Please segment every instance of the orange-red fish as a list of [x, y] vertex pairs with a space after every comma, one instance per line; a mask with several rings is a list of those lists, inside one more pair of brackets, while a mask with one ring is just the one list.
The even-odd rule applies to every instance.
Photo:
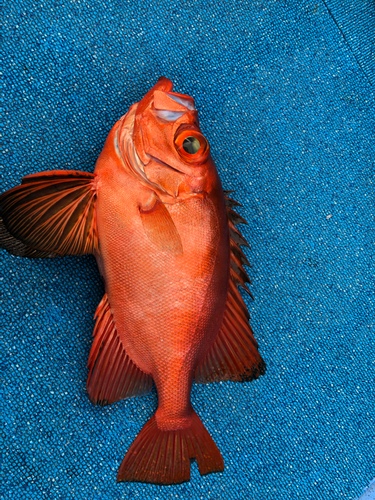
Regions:
[[248, 381], [264, 373], [264, 365], [248, 321], [250, 315], [237, 287], [249, 281], [243, 266], [249, 264], [240, 247], [247, 244], [236, 225], [245, 222], [232, 208], [238, 204], [224, 193], [207, 141], [200, 129], [194, 100], [189, 96], [173, 92], [172, 81], [162, 77], [154, 87], [117, 122], [110, 132], [93, 174], [75, 171], [49, 171], [26, 176], [19, 185], [0, 196], [0, 246], [14, 254], [29, 257], [48, 257], [94, 253], [103, 278], [106, 292], [97, 309], [93, 343], [89, 359], [88, 393], [92, 401], [104, 405], [148, 392], [155, 382], [158, 395], [158, 410], [141, 430], [125, 456], [118, 471], [118, 481], [137, 481], [161, 484], [177, 484], [190, 479], [190, 459], [195, 457], [201, 474], [222, 471], [225, 465], [219, 450], [191, 405], [190, 396], [193, 381], [204, 383], [224, 380]]

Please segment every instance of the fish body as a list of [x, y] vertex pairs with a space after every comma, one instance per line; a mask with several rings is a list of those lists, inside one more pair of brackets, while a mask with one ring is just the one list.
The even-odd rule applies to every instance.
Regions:
[[[227, 294], [229, 270], [229, 236], [226, 212], [221, 184], [213, 163], [190, 167], [193, 175], [192, 180], [182, 171], [182, 161], [177, 152], [166, 159], [162, 149], [154, 151], [163, 161], [171, 163], [170, 167], [161, 166], [167, 176], [172, 173], [175, 177], [172, 182], [175, 193], [155, 192], [155, 186], [142, 185], [125, 164], [114, 149], [115, 142], [111, 136], [96, 166], [97, 179], [97, 223], [100, 246], [99, 260], [115, 324], [126, 351], [139, 368], [151, 375], [157, 387], [159, 402], [157, 421], [162, 428], [178, 427], [180, 421], [188, 422], [191, 416], [190, 392], [195, 368], [213, 342], [221, 324]], [[145, 230], [143, 220], [149, 217], [157, 232], [160, 196], [176, 230], [172, 235], [167, 231], [160, 231], [160, 238], [151, 239]], [[148, 123], [147, 134], [158, 133], [159, 127]], [[120, 121], [114, 132], [121, 139], [120, 130], [125, 126]], [[148, 173], [159, 164], [146, 168]], [[183, 114], [180, 119], [184, 123], [188, 120]], [[181, 184], [183, 189], [181, 198], [178, 191]], [[168, 187], [168, 177], [163, 184]], [[178, 249], [175, 242], [179, 236]]]
[[250, 380], [264, 373], [264, 365], [248, 322], [248, 312], [236, 285], [246, 286], [247, 276], [243, 267], [247, 260], [240, 247], [246, 243], [236, 225], [244, 220], [231, 209], [238, 203], [224, 195], [208, 143], [201, 132], [193, 98], [173, 92], [172, 82], [163, 78], [115, 124], [97, 161], [94, 174], [78, 172], [54, 171], [25, 177], [21, 185], [0, 196], [0, 244], [12, 253], [29, 257], [50, 257], [69, 254], [94, 253], [104, 282], [106, 292], [97, 310], [93, 344], [89, 359], [88, 392], [93, 403], [106, 404], [148, 392], [155, 382], [158, 395], [158, 410], [133, 442], [119, 469], [118, 480], [173, 484], [190, 480], [190, 459], [196, 457], [201, 474], [223, 471], [224, 465], [220, 452], [192, 407], [190, 396], [193, 380], [204, 383], [222, 380]]

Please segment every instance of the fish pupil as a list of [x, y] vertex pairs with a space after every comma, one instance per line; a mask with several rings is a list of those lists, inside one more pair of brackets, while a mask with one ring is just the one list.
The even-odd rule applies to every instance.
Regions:
[[183, 148], [186, 152], [190, 154], [196, 154], [200, 147], [200, 143], [198, 139], [197, 138], [192, 136], [188, 136], [183, 142]]

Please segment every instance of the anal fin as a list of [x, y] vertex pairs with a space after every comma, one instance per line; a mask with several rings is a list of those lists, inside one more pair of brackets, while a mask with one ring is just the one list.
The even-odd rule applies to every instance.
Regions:
[[95, 316], [97, 320], [93, 333], [94, 339], [90, 353], [88, 363], [89, 373], [87, 383], [87, 389], [92, 402], [103, 406], [124, 399], [145, 394], [151, 391], [153, 381], [151, 376], [139, 369], [127, 354], [116, 329], [109, 303], [107, 294], [105, 294], [97, 309]]

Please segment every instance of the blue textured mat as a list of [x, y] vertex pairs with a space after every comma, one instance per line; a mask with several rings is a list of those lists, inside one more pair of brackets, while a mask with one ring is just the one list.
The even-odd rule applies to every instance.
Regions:
[[5, 125], [4, 165], [1, 170], [1, 191], [16, 185], [24, 174], [53, 169], [92, 170], [112, 124], [163, 75], [173, 79], [177, 91], [195, 96], [203, 129], [208, 137], [225, 189], [235, 189], [249, 224], [243, 231], [253, 247], [248, 253], [256, 301], [250, 304], [253, 326], [268, 368], [267, 375], [255, 383], [193, 386], [193, 405], [223, 453], [226, 472], [201, 478], [194, 463], [191, 483], [168, 487], [115, 483], [117, 468], [138, 431], [156, 409], [156, 393], [101, 409], [90, 404], [85, 388], [94, 311], [104, 292], [92, 257], [31, 261], [0, 252], [1, 332], [0, 342], [2, 447], [1, 499], [115, 500], [130, 498], [242, 499], [257, 500], [355, 499], [375, 476], [374, 353], [374, 136], [373, 49], [375, 11], [373, 2], [309, 1], [281, 1], [155, 2], [46, 1], [38, 3], [26, 1], [7, 2], [4, 15]]

